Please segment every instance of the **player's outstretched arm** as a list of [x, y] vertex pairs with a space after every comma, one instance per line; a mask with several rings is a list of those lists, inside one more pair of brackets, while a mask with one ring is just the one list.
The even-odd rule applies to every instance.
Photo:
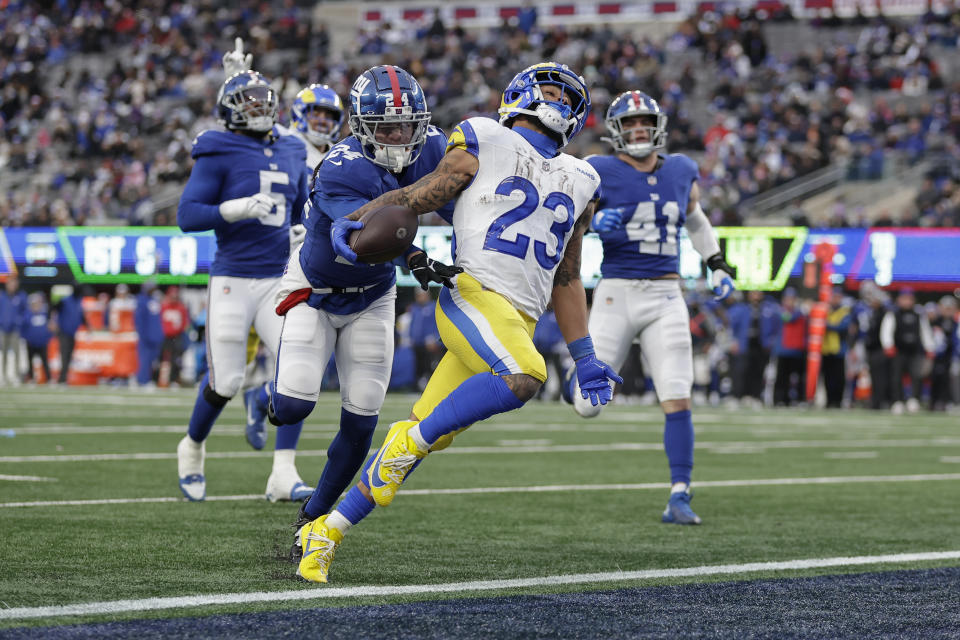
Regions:
[[347, 216], [351, 220], [358, 220], [368, 211], [387, 205], [401, 205], [409, 208], [419, 215], [434, 211], [453, 199], [469, 185], [479, 168], [479, 163], [476, 157], [461, 149], [454, 148], [447, 152], [434, 170], [413, 184], [402, 188], [385, 193]]
[[622, 378], [608, 365], [596, 358], [592, 340], [588, 332], [586, 295], [580, 275], [582, 240], [593, 216], [596, 201], [592, 201], [585, 209], [578, 220], [555, 275], [552, 298], [557, 321], [575, 363], [579, 386], [584, 399], [589, 399], [593, 405], [606, 404], [612, 397], [612, 389], [609, 381], [622, 382]]

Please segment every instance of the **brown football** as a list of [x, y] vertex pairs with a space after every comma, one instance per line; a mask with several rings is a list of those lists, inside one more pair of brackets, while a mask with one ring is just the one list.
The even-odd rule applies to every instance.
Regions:
[[358, 261], [371, 264], [387, 262], [401, 255], [412, 243], [418, 229], [419, 217], [409, 208], [398, 205], [387, 205], [367, 212], [361, 219], [364, 224], [363, 228], [351, 232], [349, 238], [349, 246], [357, 255]]

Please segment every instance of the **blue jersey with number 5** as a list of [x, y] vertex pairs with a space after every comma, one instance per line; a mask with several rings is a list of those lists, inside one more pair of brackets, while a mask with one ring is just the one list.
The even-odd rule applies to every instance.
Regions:
[[[298, 223], [307, 195], [309, 170], [306, 166], [306, 150], [304, 144], [292, 135], [266, 139], [257, 139], [241, 134], [224, 131], [209, 130], [203, 132], [194, 140], [192, 154], [196, 161], [179, 203], [177, 215], [178, 224], [183, 231], [198, 231], [214, 229], [217, 241], [217, 248], [210, 275], [252, 278], [274, 278], [282, 275], [289, 256], [289, 242], [288, 229], [291, 223]], [[228, 224], [219, 213], [219, 204], [225, 201], [257, 194], [266, 194], [275, 200], [276, 206], [266, 219], [247, 219]]]
[[634, 279], [654, 278], [679, 271], [679, 233], [685, 221], [691, 188], [699, 173], [695, 161], [682, 154], [663, 155], [660, 167], [650, 173], [641, 172], [615, 156], [594, 156], [586, 159], [601, 176], [602, 196], [596, 210], [608, 208], [620, 208], [623, 214], [623, 226], [615, 230], [599, 234], [603, 245], [602, 277]]

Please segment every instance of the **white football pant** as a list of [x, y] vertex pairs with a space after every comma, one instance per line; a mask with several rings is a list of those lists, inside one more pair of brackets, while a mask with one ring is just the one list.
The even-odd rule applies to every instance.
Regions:
[[[608, 364], [619, 373], [634, 340], [638, 337], [644, 364], [644, 373], [653, 379], [659, 401], [689, 398], [693, 381], [692, 346], [688, 311], [677, 279], [646, 280], [620, 279], [604, 279], [595, 288], [589, 321], [589, 333], [594, 343], [597, 358]], [[574, 389], [574, 405], [577, 412], [585, 418], [598, 415], [603, 405], [594, 406], [580, 395], [579, 384]]]

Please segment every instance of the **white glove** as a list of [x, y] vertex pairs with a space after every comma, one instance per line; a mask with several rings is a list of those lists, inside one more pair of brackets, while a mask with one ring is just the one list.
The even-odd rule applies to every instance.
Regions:
[[711, 280], [712, 288], [717, 300], [722, 300], [728, 297], [734, 291], [735, 287], [733, 281], [734, 278], [727, 272], [718, 269], [711, 272]]
[[237, 73], [250, 70], [252, 63], [252, 53], [243, 54], [243, 39], [238, 36], [235, 40], [235, 50], [224, 53], [222, 60], [225, 73], [228, 79]]
[[251, 196], [239, 198], [222, 202], [219, 207], [220, 214], [226, 222], [232, 223], [245, 219], [256, 218], [261, 220], [271, 214], [276, 204], [273, 198], [263, 193], [257, 193]]
[[288, 232], [291, 252], [297, 247], [304, 242], [307, 231], [303, 224], [290, 225]]

